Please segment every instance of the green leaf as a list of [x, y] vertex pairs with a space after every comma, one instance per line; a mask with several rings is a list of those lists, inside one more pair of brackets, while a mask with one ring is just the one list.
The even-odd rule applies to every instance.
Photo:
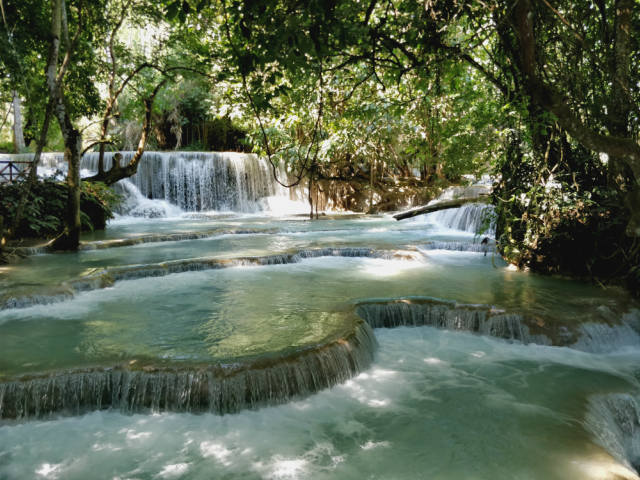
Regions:
[[167, 7], [166, 17], [168, 21], [173, 21], [176, 17], [177, 16], [179, 11], [180, 11], [180, 4], [179, 0], [176, 0]]

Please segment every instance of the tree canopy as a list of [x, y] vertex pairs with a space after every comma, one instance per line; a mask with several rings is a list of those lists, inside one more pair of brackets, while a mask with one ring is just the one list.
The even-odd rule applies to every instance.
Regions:
[[[517, 265], [549, 272], [559, 271], [606, 276], [620, 274], [606, 267], [606, 258], [615, 258], [616, 269], [633, 274], [640, 233], [640, 147], [638, 143], [640, 111], [640, 6], [632, 0], [523, 0], [486, 2], [475, 0], [418, 1], [414, 0], [252, 0], [248, 1], [212, 0], [102, 0], [89, 4], [79, 0], [62, 1], [64, 30], [80, 32], [63, 86], [69, 117], [75, 124], [96, 122], [103, 127], [84, 136], [84, 142], [101, 149], [137, 148], [141, 155], [145, 148], [191, 148], [226, 144], [268, 157], [275, 167], [284, 163], [290, 174], [277, 180], [286, 185], [359, 176], [370, 179], [371, 188], [388, 177], [416, 178], [425, 185], [457, 183], [466, 175], [492, 174], [502, 253]], [[32, 129], [41, 122], [48, 96], [44, 73], [50, 40], [51, 10], [40, 2], [5, 0], [0, 68], [3, 92], [18, 91], [25, 97]], [[137, 167], [133, 164], [110, 178], [103, 166], [97, 178], [111, 182], [133, 173]], [[572, 252], [571, 245], [587, 233], [595, 240]], [[229, 143], [211, 141], [211, 131], [229, 136]], [[70, 47], [63, 40], [59, 65]]]

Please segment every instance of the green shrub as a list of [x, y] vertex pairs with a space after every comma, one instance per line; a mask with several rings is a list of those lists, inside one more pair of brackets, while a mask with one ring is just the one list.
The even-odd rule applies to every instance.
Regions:
[[[67, 185], [52, 178], [36, 182], [31, 189], [28, 201], [16, 233], [16, 238], [53, 238], [63, 231], [64, 227], [68, 194]], [[83, 182], [81, 194], [81, 218], [83, 231], [101, 230], [106, 228], [107, 221], [113, 218], [112, 209], [122, 200], [110, 188], [101, 183]], [[0, 186], [0, 211], [4, 218], [5, 229], [11, 224], [16, 209], [20, 200], [23, 184], [7, 184]]]
[[9, 141], [7, 142], [0, 142], [0, 153], [14, 153], [14, 149], [13, 142]]

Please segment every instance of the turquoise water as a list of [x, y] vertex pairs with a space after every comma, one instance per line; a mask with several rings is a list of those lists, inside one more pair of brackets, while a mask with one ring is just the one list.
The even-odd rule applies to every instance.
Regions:
[[599, 447], [583, 423], [589, 394], [637, 390], [638, 353], [605, 357], [551, 347], [524, 347], [462, 333], [455, 334], [426, 327], [391, 330], [376, 332], [381, 345], [372, 369], [354, 379], [296, 403], [228, 416], [176, 414], [126, 416], [115, 411], [97, 412], [78, 417], [0, 427], [0, 473], [5, 478], [111, 479], [116, 478], [239, 478], [262, 479], [308, 478], [485, 479], [593, 479], [637, 478]]
[[[618, 451], [599, 434], [603, 429], [623, 438], [609, 420], [592, 415], [597, 395], [640, 395], [640, 348], [622, 347], [609, 354], [597, 355], [564, 348], [514, 344], [494, 339], [425, 327], [375, 330], [380, 345], [371, 368], [352, 379], [298, 402], [230, 415], [163, 413], [130, 415], [114, 410], [0, 425], [0, 478], [186, 478], [283, 478], [582, 479], [635, 478], [635, 446]], [[233, 362], [284, 355], [338, 336], [354, 324], [354, 304], [367, 300], [430, 297], [546, 316], [565, 322], [584, 322], [599, 307], [625, 303], [624, 294], [572, 281], [511, 271], [501, 259], [480, 253], [423, 250], [414, 261], [342, 257], [309, 258], [293, 264], [229, 268], [122, 281], [109, 288], [81, 293], [66, 302], [0, 311], [0, 373], [5, 377], [130, 362], [179, 365]], [[278, 254], [329, 246], [405, 250], [433, 241], [474, 242], [473, 234], [444, 229], [427, 219], [399, 223], [387, 216], [334, 215], [317, 220], [258, 215], [238, 215], [222, 218], [118, 219], [104, 232], [85, 237], [84, 241], [231, 228], [268, 228], [271, 234], [227, 235], [206, 239], [156, 243], [69, 254], [34, 256], [2, 269], [2, 288], [37, 288], [110, 267], [206, 257], [225, 258]]]

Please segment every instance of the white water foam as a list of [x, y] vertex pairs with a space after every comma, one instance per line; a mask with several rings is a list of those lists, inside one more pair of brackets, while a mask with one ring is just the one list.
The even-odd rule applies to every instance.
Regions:
[[[569, 374], [575, 369], [592, 381], [617, 375], [618, 366], [613, 358], [597, 357], [569, 350], [535, 346], [524, 347], [464, 334], [454, 334], [426, 327], [422, 329], [402, 328], [378, 332], [381, 347], [371, 369], [355, 378], [300, 402], [227, 416], [164, 413], [159, 415], [122, 415], [116, 412], [97, 412], [78, 417], [0, 427], [0, 476], [7, 479], [40, 478], [72, 480], [90, 478], [187, 478], [202, 480], [218, 476], [222, 478], [286, 479], [435, 478], [591, 480], [635, 477], [586, 438], [581, 417], [582, 396], [577, 390], [580, 380]], [[545, 396], [538, 395], [546, 379], [553, 384]]]
[[[143, 153], [137, 173], [130, 178], [121, 181], [116, 187], [117, 192], [125, 197], [125, 204], [119, 213], [135, 217], [158, 218], [173, 218], [184, 212], [211, 211], [254, 213], [265, 211], [278, 215], [307, 212], [309, 208], [303, 203], [289, 201], [288, 190], [275, 180], [272, 167], [268, 161], [253, 154], [226, 152], [148, 152]], [[62, 153], [43, 154], [38, 170], [40, 175], [49, 175], [56, 170], [66, 172], [67, 166]], [[93, 175], [98, 171], [99, 153], [86, 153], [81, 162], [81, 175], [85, 177]], [[33, 153], [5, 156], [14, 160], [31, 161]], [[122, 152], [121, 166], [126, 166], [134, 156], [134, 152]], [[105, 152], [105, 171], [111, 168], [113, 161], [113, 153]], [[287, 173], [282, 166], [275, 169], [280, 181], [287, 181]]]
[[595, 395], [590, 398], [586, 420], [587, 427], [595, 437], [598, 443], [609, 451], [615, 459], [628, 468], [640, 473], [640, 403], [634, 396], [627, 394], [609, 394], [605, 395]]
[[[466, 204], [461, 207], [442, 210], [424, 215], [420, 215], [408, 220], [407, 222], [435, 224], [443, 229], [447, 229], [475, 234], [481, 233], [492, 238], [495, 237], [495, 210], [492, 205], [480, 204]], [[491, 192], [491, 185], [474, 185], [466, 187], [449, 187], [436, 198], [428, 203], [430, 205], [459, 198], [479, 198]]]

